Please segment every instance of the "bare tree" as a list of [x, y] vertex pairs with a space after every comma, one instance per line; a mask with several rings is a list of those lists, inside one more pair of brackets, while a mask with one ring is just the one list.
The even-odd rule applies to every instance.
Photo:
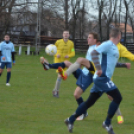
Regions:
[[133, 18], [134, 14], [134, 1], [131, 1], [131, 3], [129, 9], [130, 9], [128, 15], [130, 21], [131, 27], [132, 25], [133, 37], [133, 43], [134, 41], [134, 16]]
[[107, 32], [107, 39], [109, 39], [109, 33], [110, 27], [109, 27], [112, 21], [113, 21], [113, 17], [116, 11], [117, 7], [117, 0], [112, 0], [111, 2], [110, 0], [108, 4], [107, 2], [104, 8], [103, 13], [103, 14], [106, 20]]

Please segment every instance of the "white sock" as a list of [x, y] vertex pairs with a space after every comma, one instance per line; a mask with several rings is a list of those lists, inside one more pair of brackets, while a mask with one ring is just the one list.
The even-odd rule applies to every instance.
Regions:
[[80, 64], [76, 62], [72, 64], [71, 64], [67, 70], [66, 71], [67, 76], [68, 76], [78, 69], [79, 67], [80, 69]]
[[53, 91], [58, 91], [59, 90], [62, 78], [60, 77], [58, 77], [56, 81], [55, 87]]
[[117, 117], [118, 116], [121, 115], [121, 112], [119, 107], [116, 112]]

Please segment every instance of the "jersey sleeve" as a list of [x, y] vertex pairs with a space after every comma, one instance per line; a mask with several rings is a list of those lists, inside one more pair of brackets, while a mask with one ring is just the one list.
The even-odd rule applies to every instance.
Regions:
[[[58, 41], [57, 42], [56, 40], [55, 45], [58, 49]], [[53, 56], [57, 57], [58, 53], [57, 53]]]
[[13, 45], [12, 48], [12, 52], [15, 52], [14, 44], [11, 45]]
[[105, 42], [103, 43], [94, 49], [97, 51], [97, 52], [101, 54], [102, 53], [107, 53], [109, 49], [109, 47], [111, 44], [107, 42]]
[[73, 41], [70, 49], [70, 53], [68, 54], [69, 58], [76, 56], [75, 55], [74, 42], [73, 44]]
[[2, 44], [2, 41], [0, 44], [0, 51], [2, 51], [2, 46], [1, 48]]
[[120, 50], [119, 51], [120, 57], [124, 57], [132, 61], [134, 61], [134, 54], [133, 54], [129, 51], [128, 51], [126, 47], [121, 44], [120, 45]]

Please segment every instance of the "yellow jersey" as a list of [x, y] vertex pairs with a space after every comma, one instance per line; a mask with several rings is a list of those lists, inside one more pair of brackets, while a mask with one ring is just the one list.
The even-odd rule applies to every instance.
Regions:
[[[61, 40], [57, 40], [55, 44], [57, 48], [57, 52], [54, 56], [54, 63], [58, 63], [63, 62], [66, 60], [68, 60], [69, 61], [71, 57], [74, 57], [75, 56], [74, 43], [70, 40], [69, 39], [66, 43], [63, 39], [59, 39]], [[60, 55], [60, 58], [57, 58], [57, 55]], [[66, 55], [68, 55], [68, 58], [65, 58]]]
[[129, 50], [128, 52], [127, 48], [120, 43], [117, 44], [117, 45], [119, 52], [119, 58], [122, 57], [124, 57], [132, 61], [134, 61], [134, 54], [132, 54]]

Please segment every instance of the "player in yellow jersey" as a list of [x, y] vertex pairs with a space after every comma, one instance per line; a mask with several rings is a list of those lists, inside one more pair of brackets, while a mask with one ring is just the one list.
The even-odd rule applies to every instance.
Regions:
[[[55, 56], [54, 57], [54, 63], [58, 63], [66, 61], [64, 60], [70, 61], [70, 58], [75, 56], [74, 43], [70, 40], [69, 39], [69, 32], [70, 31], [67, 30], [63, 31], [63, 39], [61, 39], [57, 40], [55, 44], [57, 48], [57, 52]], [[61, 81], [62, 80], [59, 74], [58, 73], [58, 78], [57, 78], [55, 86], [53, 90], [53, 96], [55, 97], [59, 97], [59, 89]]]
[[133, 54], [129, 51], [128, 51], [126, 47], [120, 43], [117, 44], [117, 45], [119, 52], [119, 57], [124, 57], [132, 61], [134, 61], [134, 54]]

